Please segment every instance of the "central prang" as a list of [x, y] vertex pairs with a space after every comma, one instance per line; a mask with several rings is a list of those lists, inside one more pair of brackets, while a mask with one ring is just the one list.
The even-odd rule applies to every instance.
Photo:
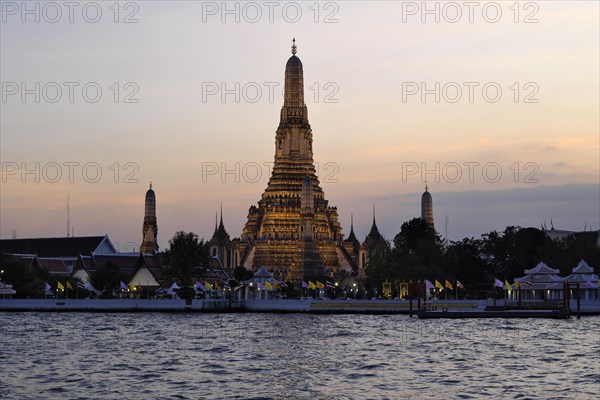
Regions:
[[239, 255], [240, 264], [253, 271], [264, 265], [278, 279], [294, 282], [313, 279], [321, 279], [327, 276], [342, 279], [356, 271], [357, 260], [344, 250], [342, 229], [338, 219], [337, 208], [329, 206], [317, 177], [313, 157], [312, 130], [308, 120], [308, 111], [304, 101], [303, 65], [296, 55], [297, 49], [294, 38], [291, 55], [286, 64], [285, 73], [284, 102], [280, 115], [280, 120], [275, 139], [275, 159], [271, 177], [258, 205], [250, 207], [247, 221], [243, 230], [240, 242], [236, 244], [234, 251]]

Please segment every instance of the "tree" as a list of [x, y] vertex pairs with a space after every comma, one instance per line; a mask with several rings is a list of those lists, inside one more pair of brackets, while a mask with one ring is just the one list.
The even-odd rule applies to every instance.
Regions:
[[48, 272], [41, 268], [34, 262], [29, 266], [12, 256], [0, 251], [0, 267], [4, 271], [0, 277], [2, 281], [13, 286], [13, 288], [17, 293], [15, 297], [37, 297], [41, 296], [45, 281], [47, 281], [49, 276]]
[[255, 274], [251, 271], [242, 266], [237, 266], [234, 270], [234, 277], [237, 282], [243, 282], [241, 281], [252, 279], [253, 275]]
[[402, 279], [408, 280], [415, 279], [424, 279], [433, 275], [445, 275], [449, 272], [442, 269], [443, 244], [442, 240], [434, 228], [429, 225], [426, 221], [420, 218], [414, 218], [402, 224], [400, 231], [394, 238], [394, 247], [392, 253], [392, 259], [394, 264], [398, 265], [399, 270], [397, 275]]
[[169, 241], [169, 249], [165, 251], [165, 259], [168, 266], [167, 272], [170, 277], [175, 279], [179, 279], [183, 287], [187, 287], [193, 285], [193, 279], [199, 274], [200, 266], [208, 264], [209, 254], [207, 246], [203, 239], [199, 240], [198, 236], [192, 232], [187, 233], [179, 230]]
[[466, 291], [472, 294], [476, 292], [487, 291], [489, 290], [488, 278], [490, 267], [482, 251], [482, 240], [465, 238], [460, 241], [452, 242], [447, 248], [444, 255], [444, 262], [447, 270], [452, 272], [452, 276], [459, 280], [465, 287]]
[[98, 269], [91, 277], [91, 282], [93, 286], [102, 292], [102, 297], [107, 298], [112, 298], [114, 290], [119, 290], [121, 281], [126, 281], [127, 277], [122, 273], [117, 265], [110, 261], [105, 264], [103, 268]]

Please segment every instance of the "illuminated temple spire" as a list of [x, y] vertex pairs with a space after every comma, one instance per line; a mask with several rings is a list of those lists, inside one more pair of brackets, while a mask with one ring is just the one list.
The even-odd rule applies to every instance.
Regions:
[[344, 276], [353, 268], [340, 252], [342, 234], [336, 208], [329, 206], [319, 182], [313, 157], [313, 133], [308, 120], [308, 111], [304, 101], [303, 65], [297, 55], [295, 37], [292, 41], [291, 54], [286, 63], [285, 68], [284, 100], [280, 113], [280, 120], [276, 131], [274, 164], [269, 182], [257, 206], [250, 207], [248, 218], [243, 230], [240, 242], [234, 251], [239, 253], [241, 266], [255, 270], [264, 265], [278, 279], [297, 281], [326, 274]]

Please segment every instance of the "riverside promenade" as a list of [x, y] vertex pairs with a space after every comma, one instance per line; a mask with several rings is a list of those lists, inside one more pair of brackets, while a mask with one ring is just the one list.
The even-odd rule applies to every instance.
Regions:
[[[292, 299], [231, 301], [226, 299], [196, 299], [190, 300], [170, 299], [8, 299], [0, 299], [0, 311], [9, 312], [45, 311], [52, 312], [226, 312], [310, 313], [341, 314], [349, 313], [362, 314], [410, 314], [410, 302], [406, 300], [356, 300], [352, 299], [340, 300]], [[427, 303], [427, 312], [430, 317], [454, 317], [467, 318], [485, 315], [491, 304], [490, 300], [435, 300]], [[581, 301], [581, 315], [600, 315], [600, 300]], [[511, 317], [511, 312], [494, 310], [494, 317]], [[571, 301], [570, 307], [572, 311], [576, 309], [576, 301]], [[413, 302], [413, 313], [417, 314], [417, 305]], [[531, 317], [544, 315], [534, 312]]]

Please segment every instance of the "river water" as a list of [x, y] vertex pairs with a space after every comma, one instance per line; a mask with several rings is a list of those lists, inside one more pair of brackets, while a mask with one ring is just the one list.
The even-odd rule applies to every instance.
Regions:
[[198, 399], [202, 398], [277, 399], [484, 398], [568, 398], [591, 399], [600, 395], [600, 317], [564, 320], [531, 319], [527, 320], [417, 320], [404, 315], [376, 316], [363, 315], [135, 313], [129, 314], [71, 313], [0, 313], [0, 399]]

